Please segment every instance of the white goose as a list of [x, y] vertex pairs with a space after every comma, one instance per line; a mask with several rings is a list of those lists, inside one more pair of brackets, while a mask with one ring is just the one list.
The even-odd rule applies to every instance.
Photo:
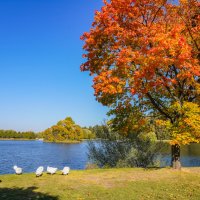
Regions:
[[38, 167], [35, 173], [36, 175], [36, 177], [42, 176], [44, 169], [44, 168], [45, 167], [41, 166], [39, 167]]
[[70, 170], [70, 167], [64, 167], [62, 171], [63, 176], [64, 175], [68, 175]]
[[47, 169], [47, 173], [51, 174], [51, 175], [56, 173], [57, 169], [58, 168], [49, 167], [48, 165]]
[[19, 175], [20, 174], [22, 174], [22, 168], [20, 168], [15, 165], [16, 166], [13, 166], [14, 171], [15, 169], [15, 173]]

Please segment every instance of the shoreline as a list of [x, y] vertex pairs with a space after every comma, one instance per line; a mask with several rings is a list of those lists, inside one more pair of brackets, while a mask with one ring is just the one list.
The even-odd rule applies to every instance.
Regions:
[[16, 141], [34, 141], [39, 139], [32, 139], [18, 138], [0, 138], [0, 141], [13, 141], [11, 140]]
[[82, 142], [84, 141], [75, 141], [71, 140], [70, 142], [70, 140], [64, 141], [47, 141], [43, 140], [43, 142], [47, 143], [51, 143], [62, 144], [78, 144]]
[[[169, 170], [176, 173], [177, 172], [179, 173], [182, 172], [190, 173], [188, 172], [200, 173], [200, 166], [194, 166], [190, 167], [182, 167], [179, 171], [178, 169], [174, 169], [171, 167], [152, 167], [146, 168], [138, 167], [126, 168], [128, 167], [122, 168], [124, 167], [120, 168], [103, 168], [85, 169], [87, 168], [81, 169], [70, 169], [70, 173], [75, 172], [73, 173], [79, 172], [77, 173], [81, 172], [81, 173], [93, 171], [101, 172], [106, 171], [119, 171], [123, 170], [128, 171], [130, 170], [141, 171], [145, 173], [149, 171], [166, 170], [168, 171]], [[22, 176], [31, 175], [35, 175], [35, 171], [31, 172], [23, 172], [22, 174], [18, 175], [14, 173], [2, 174], [0, 174], [0, 179], [1, 177], [2, 176], [13, 176], [13, 175], [17, 177]], [[58, 169], [55, 175], [60, 175], [62, 170], [63, 169]], [[44, 171], [43, 174], [48, 176], [50, 175], [46, 172], [48, 171]]]
[[77, 141], [79, 140], [74, 140], [60, 141], [47, 141], [43, 139], [32, 139], [18, 138], [0, 138], [0, 141], [41, 141], [46, 143], [50, 143], [65, 144], [78, 144], [84, 141], [86, 140]]

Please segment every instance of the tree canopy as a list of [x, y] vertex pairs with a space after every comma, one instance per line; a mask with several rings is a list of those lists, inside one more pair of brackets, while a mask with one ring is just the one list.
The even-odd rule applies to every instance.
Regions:
[[0, 130], [0, 138], [7, 139], [34, 139], [38, 138], [38, 134], [34, 133], [33, 131], [19, 132], [18, 132], [14, 130]]
[[[83, 56], [87, 61], [81, 65], [81, 71], [89, 71], [91, 76], [93, 76], [93, 86], [97, 100], [103, 104], [112, 108], [112, 112], [118, 119], [122, 119], [123, 110], [132, 111], [136, 114], [141, 112], [139, 123], [143, 123], [142, 116], [145, 120], [146, 115], [153, 115], [158, 120], [157, 124], [164, 124], [171, 130], [172, 144], [187, 144], [191, 142], [200, 142], [200, 81], [200, 3], [196, 0], [180, 0], [178, 4], [173, 4], [172, 1], [164, 0], [105, 0], [101, 11], [96, 11], [94, 21], [89, 32], [84, 33], [81, 38], [85, 43], [83, 48], [86, 52]], [[131, 109], [136, 106], [137, 110]]]
[[78, 141], [82, 139], [89, 139], [94, 138], [94, 134], [89, 130], [85, 128], [85, 129], [82, 128], [73, 121], [71, 117], [68, 117], [63, 120], [58, 121], [56, 125], [54, 125], [47, 129], [43, 132], [43, 137], [46, 141], [55, 142], [65, 142], [74, 140]]

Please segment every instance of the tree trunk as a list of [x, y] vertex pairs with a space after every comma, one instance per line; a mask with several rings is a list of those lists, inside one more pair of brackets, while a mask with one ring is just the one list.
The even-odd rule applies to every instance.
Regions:
[[172, 159], [171, 164], [174, 169], [181, 169], [180, 156], [180, 145], [176, 144], [171, 146]]

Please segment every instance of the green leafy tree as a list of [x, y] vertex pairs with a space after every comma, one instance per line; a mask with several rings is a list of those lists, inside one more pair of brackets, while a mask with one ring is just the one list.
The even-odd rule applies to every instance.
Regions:
[[46, 141], [54, 142], [58, 141], [60, 142], [64, 142], [72, 140], [81, 141], [79, 140], [84, 139], [84, 130], [78, 125], [73, 121], [71, 117], [68, 117], [63, 120], [58, 121], [58, 123], [47, 129], [43, 132], [43, 136]]

